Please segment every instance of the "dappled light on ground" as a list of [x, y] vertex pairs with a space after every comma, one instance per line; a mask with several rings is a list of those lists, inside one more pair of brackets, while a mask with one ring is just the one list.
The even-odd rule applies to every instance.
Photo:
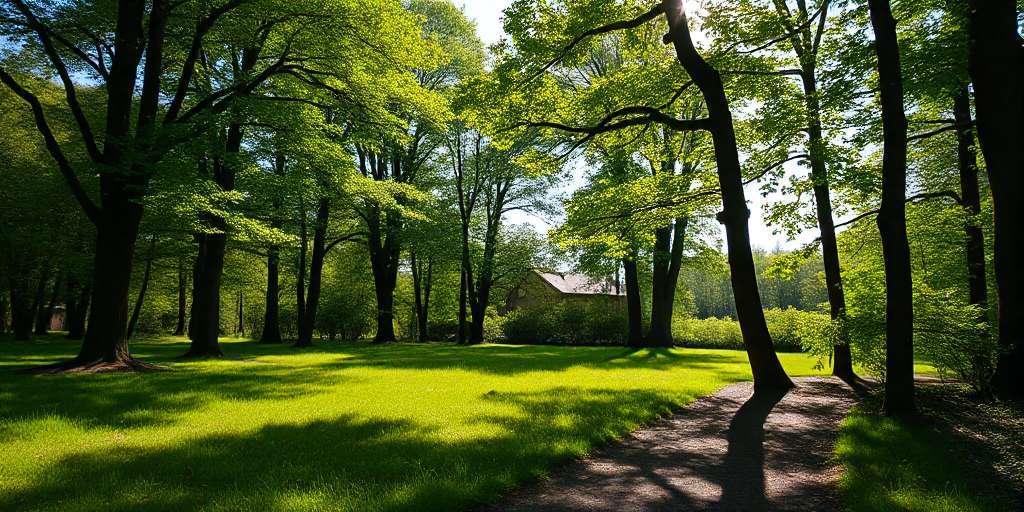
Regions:
[[[331, 344], [308, 351], [243, 342], [225, 344], [227, 359], [197, 362], [174, 360], [184, 349], [183, 341], [169, 339], [135, 344], [137, 357], [169, 366], [170, 371], [139, 375], [25, 375], [12, 370], [62, 359], [75, 351], [76, 345], [57, 341], [0, 344], [0, 510], [190, 509], [343, 510], [451, 509], [489, 502], [518, 482], [542, 475], [553, 463], [568, 460], [731, 382], [750, 379], [743, 352], [700, 350], [628, 350], [624, 348], [571, 348], [486, 345], [478, 347], [407, 345], [379, 346]], [[797, 353], [781, 355], [792, 374], [815, 374], [813, 359]]]

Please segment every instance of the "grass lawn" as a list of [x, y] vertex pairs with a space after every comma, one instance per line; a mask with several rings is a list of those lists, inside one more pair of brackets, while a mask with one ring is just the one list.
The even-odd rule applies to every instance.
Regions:
[[[451, 510], [486, 502], [521, 480], [541, 475], [551, 464], [584, 454], [594, 447], [729, 383], [751, 379], [744, 352], [691, 349], [631, 351], [624, 348], [566, 348], [489, 345], [476, 347], [405, 345], [383, 346], [332, 344], [305, 351], [240, 342], [226, 343], [224, 360], [196, 362], [174, 361], [186, 348], [183, 340], [171, 338], [134, 343], [136, 357], [170, 366], [172, 371], [148, 374], [30, 376], [9, 371], [17, 367], [50, 362], [74, 355], [78, 345], [53, 338], [31, 343], [0, 342], [0, 510]], [[814, 360], [802, 354], [780, 354], [791, 375], [814, 375]]]
[[1012, 489], [993, 468], [998, 458], [991, 446], [955, 435], [947, 426], [935, 424], [934, 420], [898, 421], [883, 417], [876, 412], [877, 404], [865, 404], [854, 409], [844, 422], [835, 452], [846, 470], [841, 482], [845, 503], [850, 511], [882, 511], [961, 512], [1018, 510], [1007, 495], [1007, 489]]

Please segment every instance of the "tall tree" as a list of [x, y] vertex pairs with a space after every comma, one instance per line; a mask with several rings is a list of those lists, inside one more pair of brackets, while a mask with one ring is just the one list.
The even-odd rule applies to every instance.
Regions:
[[996, 384], [1000, 391], [1009, 396], [1024, 397], [1024, 318], [1019, 314], [1024, 308], [1024, 272], [1019, 263], [1024, 257], [1024, 230], [1019, 229], [1024, 217], [1024, 203], [1020, 199], [1024, 193], [1024, 119], [1024, 46], [1020, 41], [1018, 3], [1014, 0], [972, 0], [969, 4], [970, 49], [969, 54], [969, 68], [975, 95], [977, 131], [991, 187], [995, 211], [995, 268], [998, 299], [998, 325], [1000, 353], [997, 365]]
[[877, 55], [883, 129], [882, 202], [877, 221], [882, 240], [886, 278], [886, 348], [887, 358], [885, 412], [894, 417], [915, 413], [913, 354], [913, 296], [909, 242], [907, 236], [906, 208], [907, 162], [907, 122], [904, 106], [903, 82], [896, 25], [888, 0], [869, 0], [870, 17], [876, 41], [875, 48]]
[[755, 389], [793, 387], [775, 353], [761, 306], [750, 243], [748, 220], [750, 214], [744, 197], [743, 182], [731, 113], [720, 74], [700, 56], [692, 42], [686, 14], [681, 0], [663, 0], [662, 5], [669, 24], [669, 35], [680, 62], [702, 93], [708, 111], [709, 129], [714, 145], [724, 211], [717, 218], [725, 225], [729, 250], [729, 261], [737, 312], [755, 381]]

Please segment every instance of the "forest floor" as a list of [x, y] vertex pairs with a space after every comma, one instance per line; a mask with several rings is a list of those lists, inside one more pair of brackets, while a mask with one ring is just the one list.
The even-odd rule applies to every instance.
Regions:
[[751, 382], [731, 385], [713, 395], [699, 399], [684, 410], [631, 434], [628, 438], [578, 462], [555, 470], [550, 478], [514, 492], [491, 511], [695, 511], [699, 510], [744, 511], [773, 510], [806, 511], [841, 510], [838, 483], [842, 468], [832, 455], [841, 421], [857, 400], [852, 388], [835, 378], [796, 378], [797, 388], [787, 393], [754, 393]]

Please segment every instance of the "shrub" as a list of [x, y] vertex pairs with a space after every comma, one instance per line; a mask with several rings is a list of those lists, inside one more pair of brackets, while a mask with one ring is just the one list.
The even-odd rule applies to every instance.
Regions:
[[557, 324], [557, 317], [553, 309], [532, 308], [514, 310], [507, 315], [503, 326], [504, 340], [515, 343], [539, 343], [546, 342], [554, 338]]
[[628, 322], [624, 308], [618, 303], [594, 301], [581, 303], [573, 302], [513, 311], [504, 318], [502, 330], [504, 340], [515, 343], [607, 344], [623, 343], [628, 329]]
[[[730, 318], [712, 318], [703, 319], [679, 318], [674, 321], [673, 329], [677, 344], [690, 347], [727, 349], [740, 350], [744, 349], [742, 334], [738, 322]], [[820, 313], [802, 311], [792, 308], [784, 309], [765, 309], [765, 317], [777, 351], [784, 352], [799, 352], [804, 350], [805, 338], [811, 330], [829, 322], [828, 316]]]

